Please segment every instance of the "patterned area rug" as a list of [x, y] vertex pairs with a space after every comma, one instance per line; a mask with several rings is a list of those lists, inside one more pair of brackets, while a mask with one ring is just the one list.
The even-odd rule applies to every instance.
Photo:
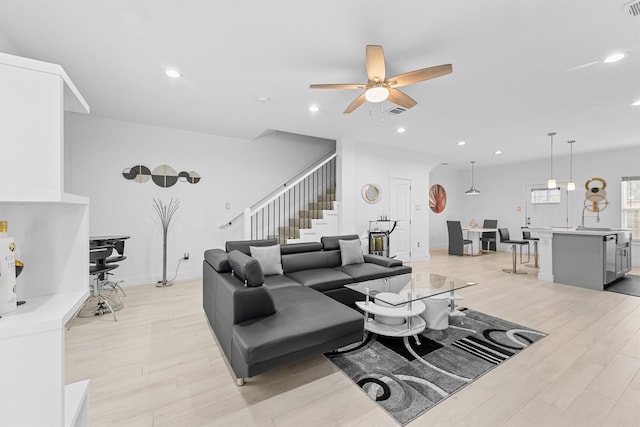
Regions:
[[375, 401], [387, 411], [399, 424], [404, 425], [478, 378], [529, 346], [546, 335], [510, 322], [468, 309], [460, 308], [467, 316], [450, 317], [450, 327], [442, 331], [426, 330], [415, 337], [393, 338], [368, 334], [363, 343], [353, 345], [325, 354], [326, 358], [342, 370]]

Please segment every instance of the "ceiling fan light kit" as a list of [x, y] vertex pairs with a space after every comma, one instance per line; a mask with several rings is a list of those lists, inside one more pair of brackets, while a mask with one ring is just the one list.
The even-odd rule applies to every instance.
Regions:
[[378, 103], [383, 101], [387, 99], [389, 94], [389, 89], [383, 86], [373, 87], [368, 89], [365, 93], [365, 97], [367, 101], [374, 103]]
[[367, 101], [377, 103], [387, 100], [406, 109], [412, 108], [418, 102], [397, 88], [440, 77], [453, 72], [451, 63], [417, 70], [397, 75], [390, 78], [386, 78], [384, 53], [382, 47], [378, 45], [367, 45], [365, 62], [368, 79], [366, 84], [311, 84], [310, 89], [365, 89], [364, 93], [360, 95], [345, 109], [344, 114], [350, 113]]

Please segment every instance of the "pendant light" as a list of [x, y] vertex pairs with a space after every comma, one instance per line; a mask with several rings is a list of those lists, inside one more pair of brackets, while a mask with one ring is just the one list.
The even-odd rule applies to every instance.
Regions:
[[547, 187], [549, 189], [553, 189], [557, 187], [557, 185], [556, 181], [553, 177], [553, 138], [556, 134], [556, 132], [551, 132], [547, 134], [549, 135], [551, 139], [551, 155], [550, 162], [551, 166], [550, 171], [550, 179], [548, 180]]
[[575, 140], [571, 140], [566, 142], [571, 145], [570, 146], [570, 179], [568, 183], [567, 184], [567, 191], [575, 191], [575, 182], [573, 181], [572, 170], [572, 149], [573, 145], [575, 142]]
[[475, 161], [471, 161], [472, 171], [472, 181], [471, 188], [465, 192], [465, 194], [470, 195], [475, 195], [480, 194], [480, 191], [475, 188], [474, 185], [474, 165]]

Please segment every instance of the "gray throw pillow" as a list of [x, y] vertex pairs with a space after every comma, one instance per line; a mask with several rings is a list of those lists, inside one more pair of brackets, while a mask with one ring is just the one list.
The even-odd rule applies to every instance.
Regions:
[[283, 269], [281, 259], [280, 244], [276, 245], [260, 247], [254, 246], [250, 246], [250, 252], [252, 257], [258, 260], [258, 261], [262, 267], [263, 272], [265, 276], [270, 275], [283, 275]]
[[362, 251], [361, 244], [359, 239], [355, 240], [339, 240], [340, 252], [341, 252], [342, 266], [352, 264], [357, 264], [364, 263], [364, 259]]

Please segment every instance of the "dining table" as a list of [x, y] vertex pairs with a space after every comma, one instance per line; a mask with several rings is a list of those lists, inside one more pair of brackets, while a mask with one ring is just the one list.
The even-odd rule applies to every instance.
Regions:
[[[467, 239], [472, 240], [472, 255], [480, 255], [482, 252], [480, 244], [481, 244], [480, 238], [482, 237], [482, 233], [489, 232], [495, 232], [497, 233], [498, 229], [496, 228], [467, 227], [463, 227], [462, 230], [467, 235]], [[497, 234], [496, 235], [496, 244], [497, 242]]]

